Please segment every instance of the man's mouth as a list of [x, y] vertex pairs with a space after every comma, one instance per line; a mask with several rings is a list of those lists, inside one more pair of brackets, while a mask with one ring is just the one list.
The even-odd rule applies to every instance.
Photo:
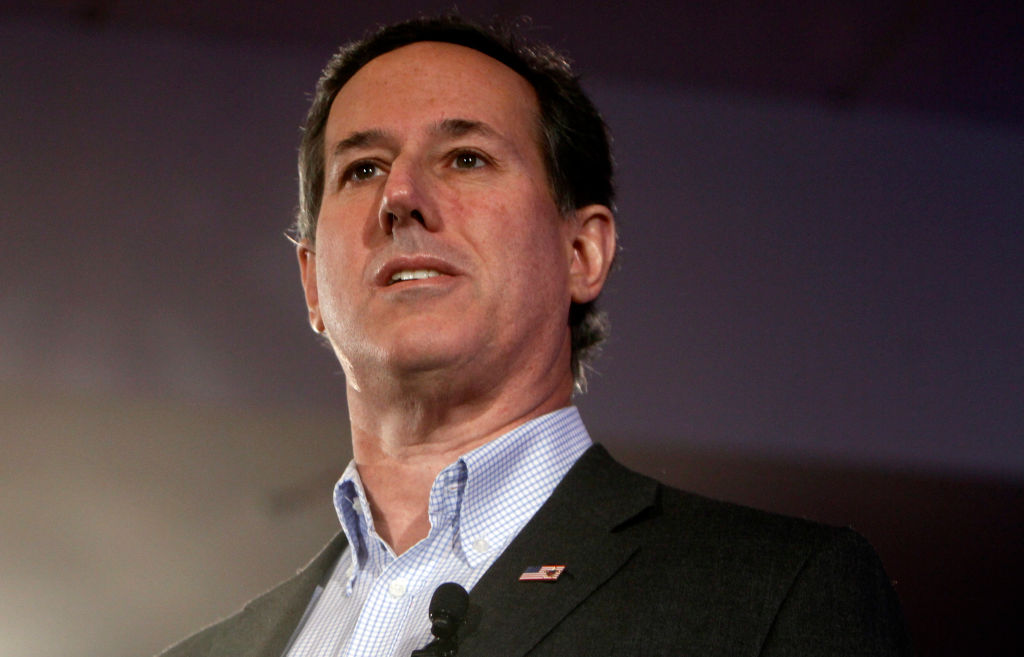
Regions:
[[390, 278], [388, 285], [393, 284], [398, 282], [414, 280], [422, 280], [434, 277], [441, 276], [440, 272], [430, 269], [418, 269], [416, 270], [401, 270], [394, 273]]

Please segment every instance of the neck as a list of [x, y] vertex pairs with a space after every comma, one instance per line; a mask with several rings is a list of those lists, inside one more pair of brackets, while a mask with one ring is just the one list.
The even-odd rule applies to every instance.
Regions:
[[572, 384], [571, 375], [565, 367], [566, 376], [547, 382], [534, 382], [518, 389], [458, 390], [451, 386], [401, 386], [385, 395], [378, 390], [348, 388], [354, 459], [370, 504], [377, 532], [399, 555], [429, 533], [428, 505], [430, 489], [437, 474], [464, 454], [535, 418], [570, 404]]

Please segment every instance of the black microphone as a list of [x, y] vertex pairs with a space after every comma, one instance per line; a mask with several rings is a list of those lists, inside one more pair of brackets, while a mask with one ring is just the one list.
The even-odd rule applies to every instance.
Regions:
[[431, 632], [435, 639], [422, 648], [412, 652], [411, 657], [454, 657], [457, 653], [456, 633], [466, 616], [469, 604], [469, 595], [459, 583], [448, 582], [440, 585], [433, 593], [429, 607], [429, 617], [432, 623]]

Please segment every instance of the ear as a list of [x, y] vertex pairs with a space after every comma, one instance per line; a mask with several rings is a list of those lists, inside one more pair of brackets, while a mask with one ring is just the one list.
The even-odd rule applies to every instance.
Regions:
[[607, 206], [594, 204], [575, 210], [575, 234], [572, 244], [572, 261], [570, 267], [570, 290], [573, 303], [584, 303], [595, 300], [600, 293], [609, 273], [615, 255], [617, 242], [614, 217], [613, 213]]
[[325, 330], [319, 307], [316, 268], [316, 256], [315, 252], [307, 241], [303, 240], [296, 245], [296, 252], [298, 260], [302, 285], [308, 310], [310, 326], [317, 334], [323, 334]]

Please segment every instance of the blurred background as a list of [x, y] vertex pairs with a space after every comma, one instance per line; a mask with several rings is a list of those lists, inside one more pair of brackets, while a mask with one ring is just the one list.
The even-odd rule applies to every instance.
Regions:
[[[876, 545], [902, 599], [921, 655], [1019, 655], [1024, 541], [1024, 93], [1020, 3], [931, 1], [820, 3], [807, 0], [620, 3], [462, 2], [462, 13], [478, 17], [530, 15], [529, 34], [568, 51], [614, 132], [618, 167], [621, 265], [604, 297], [614, 334], [579, 405], [594, 437], [633, 467], [698, 492], [858, 529]], [[7, 657], [150, 655], [295, 571], [337, 530], [329, 495], [350, 454], [340, 367], [308, 330], [292, 249], [282, 235], [295, 210], [297, 132], [319, 71], [335, 47], [375, 24], [448, 7], [452, 3], [103, 0], [20, 2], [0, 1], [0, 555], [0, 655]]]

